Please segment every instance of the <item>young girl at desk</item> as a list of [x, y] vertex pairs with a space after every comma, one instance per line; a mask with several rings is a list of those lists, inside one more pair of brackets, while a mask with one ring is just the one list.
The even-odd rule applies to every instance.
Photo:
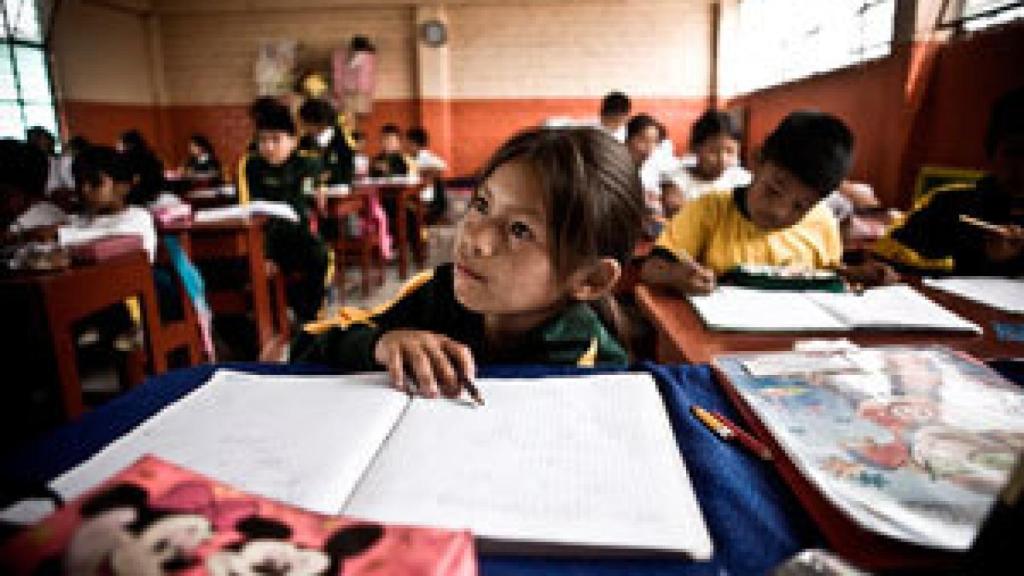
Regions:
[[849, 169], [852, 160], [853, 136], [843, 121], [821, 112], [802, 111], [789, 114], [764, 141], [758, 167], [751, 185], [730, 191], [710, 193], [687, 203], [670, 222], [656, 242], [656, 248], [642, 268], [641, 277], [645, 283], [664, 286], [686, 293], [708, 293], [714, 288], [717, 277], [742, 264], [783, 265], [814, 269], [833, 268], [852, 281], [875, 283], [890, 281], [891, 271], [873, 261], [859, 267], [843, 267], [841, 263], [842, 249], [838, 223], [820, 200], [837, 188]]
[[424, 396], [457, 396], [466, 379], [473, 379], [476, 362], [542, 362], [590, 366], [596, 363], [626, 363], [628, 354], [595, 310], [600, 308], [612, 325], [617, 324], [610, 294], [641, 232], [644, 206], [635, 165], [623, 146], [598, 128], [529, 129], [507, 141], [492, 157], [483, 170], [481, 182], [457, 231], [452, 262], [421, 274], [404, 287], [395, 300], [373, 311], [343, 309], [338, 318], [307, 326], [293, 348], [292, 361], [324, 362], [350, 371], [387, 368], [397, 388], [411, 390], [411, 379]]
[[749, 186], [751, 179], [750, 173], [739, 165], [741, 132], [732, 116], [720, 110], [707, 110], [691, 127], [690, 148], [697, 162], [692, 166], [683, 166], [667, 176], [667, 182], [662, 183], [662, 200], [666, 217], [670, 217], [677, 213], [686, 201], [695, 199], [712, 191], [732, 190], [741, 186]]

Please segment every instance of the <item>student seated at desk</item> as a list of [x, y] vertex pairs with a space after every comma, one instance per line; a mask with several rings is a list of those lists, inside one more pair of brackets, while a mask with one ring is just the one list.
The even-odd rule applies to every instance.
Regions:
[[37, 231], [51, 229], [67, 220], [63, 210], [45, 198], [45, 188], [48, 178], [48, 159], [43, 151], [29, 144], [11, 139], [1, 139], [0, 144], [0, 243], [9, 244], [33, 239]]
[[710, 192], [730, 190], [743, 186], [750, 186], [751, 174], [739, 165], [740, 146], [742, 135], [732, 116], [720, 110], [708, 110], [691, 126], [690, 147], [696, 159], [696, 164], [692, 166], [681, 166], [667, 176], [662, 184], [662, 201], [665, 215], [670, 218], [677, 213], [685, 202], [693, 200]]
[[[640, 233], [644, 208], [635, 164], [622, 146], [598, 128], [531, 129], [514, 136], [495, 153], [482, 171], [482, 181], [457, 229], [452, 262], [413, 278], [392, 302], [372, 311], [343, 309], [337, 318], [306, 326], [293, 347], [291, 361], [323, 362], [351, 371], [387, 368], [398, 388], [409, 390], [414, 379], [421, 394], [457, 396], [464, 378], [473, 379], [475, 362], [521, 362], [587, 365], [628, 362], [626, 351], [607, 326], [619, 326], [611, 293]], [[603, 309], [609, 325], [596, 312]]]
[[435, 221], [442, 217], [447, 211], [447, 197], [442, 175], [447, 168], [446, 162], [428, 148], [429, 136], [425, 129], [421, 127], [414, 127], [406, 130], [406, 152], [414, 161], [418, 176], [425, 185], [421, 193], [421, 198], [429, 207], [426, 217], [428, 221]]
[[266, 104], [256, 119], [258, 152], [242, 158], [239, 174], [239, 202], [248, 202], [250, 198], [284, 202], [290, 205], [299, 217], [299, 222], [295, 223], [276, 218], [269, 219], [265, 228], [265, 250], [267, 257], [274, 261], [288, 277], [293, 277], [295, 281], [287, 283], [287, 299], [299, 323], [315, 319], [323, 300], [328, 263], [327, 249], [322, 239], [311, 231], [310, 218], [314, 200], [322, 203], [323, 197], [318, 195], [321, 164], [316, 156], [301, 152], [297, 148], [296, 126], [289, 110], [282, 104]]
[[299, 142], [299, 149], [320, 158], [322, 170], [321, 182], [329, 186], [338, 185], [351, 185], [354, 174], [354, 143], [349, 132], [339, 125], [337, 112], [331, 104], [323, 99], [307, 99], [300, 107], [299, 115], [304, 133]]
[[669, 223], [658, 239], [654, 251], [642, 268], [641, 279], [649, 284], [666, 286], [684, 293], [708, 293], [715, 287], [716, 277], [741, 264], [787, 265], [814, 269], [835, 268], [851, 280], [876, 283], [888, 280], [876, 263], [868, 263], [859, 267], [841, 267], [842, 246], [837, 220], [820, 200], [836, 189], [846, 174], [852, 161], [853, 135], [839, 119], [819, 112], [801, 111], [788, 115], [763, 143], [759, 165], [749, 188], [740, 187], [730, 191], [710, 193], [687, 203]]
[[642, 174], [644, 166], [654, 152], [662, 138], [662, 129], [656, 119], [646, 114], [639, 114], [631, 117], [626, 125], [626, 134], [625, 145], [634, 162], [638, 174], [641, 178], [641, 186], [647, 208], [648, 217], [644, 227], [650, 237], [656, 236], [664, 221], [660, 190], [657, 177], [644, 179]]
[[402, 153], [401, 132], [397, 125], [389, 123], [383, 126], [381, 134], [381, 152], [374, 156], [370, 165], [370, 177], [377, 177], [406, 176], [415, 172], [415, 165], [411, 158]]
[[[897, 226], [871, 248], [875, 254], [897, 265], [925, 273], [951, 273], [974, 275], [1016, 275], [1024, 273], [1024, 86], [1004, 95], [996, 103], [991, 111], [985, 143], [986, 151], [992, 163], [991, 173], [974, 184], [952, 184], [933, 191]], [[973, 218], [975, 223], [964, 221], [963, 217]]]
[[155, 200], [161, 191], [165, 189], [164, 171], [163, 164], [149, 146], [142, 134], [137, 130], [130, 130], [122, 134], [116, 145], [118, 151], [124, 156], [124, 160], [131, 175], [131, 187], [128, 193], [127, 200], [128, 204], [143, 206]]
[[211, 143], [203, 134], [192, 134], [188, 142], [188, 157], [182, 169], [182, 174], [184, 178], [192, 180], [200, 180], [209, 179], [214, 183], [218, 183], [221, 176], [221, 166]]
[[631, 107], [631, 101], [627, 95], [618, 91], [614, 91], [607, 94], [602, 100], [600, 108], [599, 121], [600, 126], [610, 134], [618, 141], [624, 143], [626, 139], [626, 125], [630, 117]]

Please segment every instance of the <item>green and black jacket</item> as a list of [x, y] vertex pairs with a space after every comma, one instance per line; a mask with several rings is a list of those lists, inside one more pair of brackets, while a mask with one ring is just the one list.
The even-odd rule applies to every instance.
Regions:
[[318, 155], [296, 150], [282, 165], [274, 166], [257, 154], [248, 154], [242, 157], [239, 167], [239, 202], [244, 203], [252, 199], [259, 199], [285, 202], [292, 206], [301, 219], [301, 224], [308, 228], [309, 213], [313, 204], [312, 192], [316, 189], [321, 172], [321, 164]]
[[985, 232], [960, 221], [960, 215], [966, 215], [996, 224], [1011, 224], [1024, 225], [1024, 207], [1015, 207], [1010, 196], [998, 188], [993, 177], [986, 177], [974, 184], [951, 184], [937, 189], [926, 197], [910, 212], [902, 223], [896, 226], [871, 249], [874, 253], [901, 267], [921, 272], [978, 275], [1012, 275], [1024, 273], [1024, 256], [1004, 263], [990, 262], [985, 252]]
[[455, 298], [453, 264], [444, 264], [431, 271], [424, 272], [411, 280], [394, 300], [374, 310], [343, 309], [336, 318], [306, 325], [302, 333], [293, 344], [291, 358], [293, 362], [317, 362], [350, 371], [376, 370], [382, 368], [374, 359], [373, 353], [377, 340], [387, 331], [398, 329], [413, 329], [426, 330], [447, 336], [469, 346], [478, 363], [532, 363], [565, 364], [588, 367], [598, 364], [628, 364], [628, 356], [622, 347], [608, 331], [594, 310], [585, 303], [572, 303], [558, 315], [525, 335], [517, 345], [504, 346], [498, 350], [488, 349], [485, 344], [483, 316], [464, 308]]
[[335, 125], [333, 137], [325, 148], [321, 148], [314, 138], [308, 135], [302, 137], [299, 143], [299, 147], [302, 151], [317, 155], [320, 159], [322, 171], [320, 182], [328, 185], [351, 184], [354, 176], [354, 144], [350, 135], [342, 128]]
[[[381, 152], [371, 159], [369, 175], [375, 177], [402, 176], [409, 175], [412, 171], [413, 161], [401, 153], [389, 153]], [[387, 171], [382, 170], [379, 165], [386, 162], [387, 167]]]

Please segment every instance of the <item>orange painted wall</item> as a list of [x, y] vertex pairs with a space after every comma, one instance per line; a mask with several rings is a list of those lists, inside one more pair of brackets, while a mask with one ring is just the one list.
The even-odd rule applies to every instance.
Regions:
[[[394, 122], [404, 129], [421, 122], [432, 135], [431, 147], [448, 159], [452, 176], [468, 175], [479, 168], [493, 150], [516, 131], [542, 122], [549, 117], [597, 118], [598, 99], [568, 99], [522, 99], [437, 101], [399, 100], [380, 100], [375, 103], [374, 111], [362, 127], [368, 138], [368, 151], [373, 155], [379, 148], [378, 134], [385, 123]], [[210, 138], [221, 160], [232, 166], [249, 141], [252, 129], [245, 105], [178, 105], [163, 107], [67, 102], [65, 107], [69, 132], [97, 141], [112, 142], [123, 130], [140, 128], [170, 167], [183, 161], [187, 137], [199, 131]], [[690, 125], [705, 108], [706, 100], [699, 98], [681, 99], [634, 99], [634, 111], [650, 113], [665, 123], [679, 153], [685, 152]]]
[[756, 146], [785, 115], [795, 109], [810, 107], [836, 114], [849, 124], [857, 139], [856, 161], [851, 176], [872, 183], [884, 204], [905, 207], [910, 204], [915, 176], [922, 165], [984, 167], [986, 163], [982, 143], [990, 104], [1003, 92], [1024, 82], [1024, 23], [1017, 23], [941, 45], [919, 43], [899, 46], [890, 57], [760, 91], [730, 100], [729, 106], [746, 106], [749, 112], [747, 143]]

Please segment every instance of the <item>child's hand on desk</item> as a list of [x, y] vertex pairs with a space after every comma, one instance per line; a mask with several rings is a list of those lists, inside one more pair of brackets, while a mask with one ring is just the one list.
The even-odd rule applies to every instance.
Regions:
[[900, 275], [890, 266], [884, 263], [873, 260], [868, 260], [860, 264], [854, 265], [844, 266], [838, 270], [839, 275], [851, 285], [872, 286], [878, 286], [889, 285], [897, 283], [901, 280]]
[[1013, 260], [1021, 256], [1024, 251], [1024, 227], [1016, 225], [1003, 225], [985, 235], [985, 252], [989, 260], [993, 262], [1005, 262]]
[[[468, 347], [448, 337], [427, 331], [413, 330], [395, 330], [383, 334], [377, 342], [374, 351], [375, 360], [386, 367], [396, 388], [410, 393], [416, 390], [425, 397], [433, 398], [441, 394], [452, 399], [460, 394], [463, 379], [472, 381], [475, 377], [475, 363]], [[412, 380], [408, 380], [405, 373], [408, 368], [412, 373]]]
[[703, 266], [691, 258], [675, 261], [669, 261], [655, 254], [646, 260], [641, 270], [641, 280], [650, 284], [664, 286], [686, 294], [706, 294], [714, 290], [716, 283], [714, 271]]
[[713, 291], [716, 285], [716, 278], [713, 270], [693, 261], [679, 263], [682, 265], [680, 284], [684, 292], [688, 294], [707, 294]]

